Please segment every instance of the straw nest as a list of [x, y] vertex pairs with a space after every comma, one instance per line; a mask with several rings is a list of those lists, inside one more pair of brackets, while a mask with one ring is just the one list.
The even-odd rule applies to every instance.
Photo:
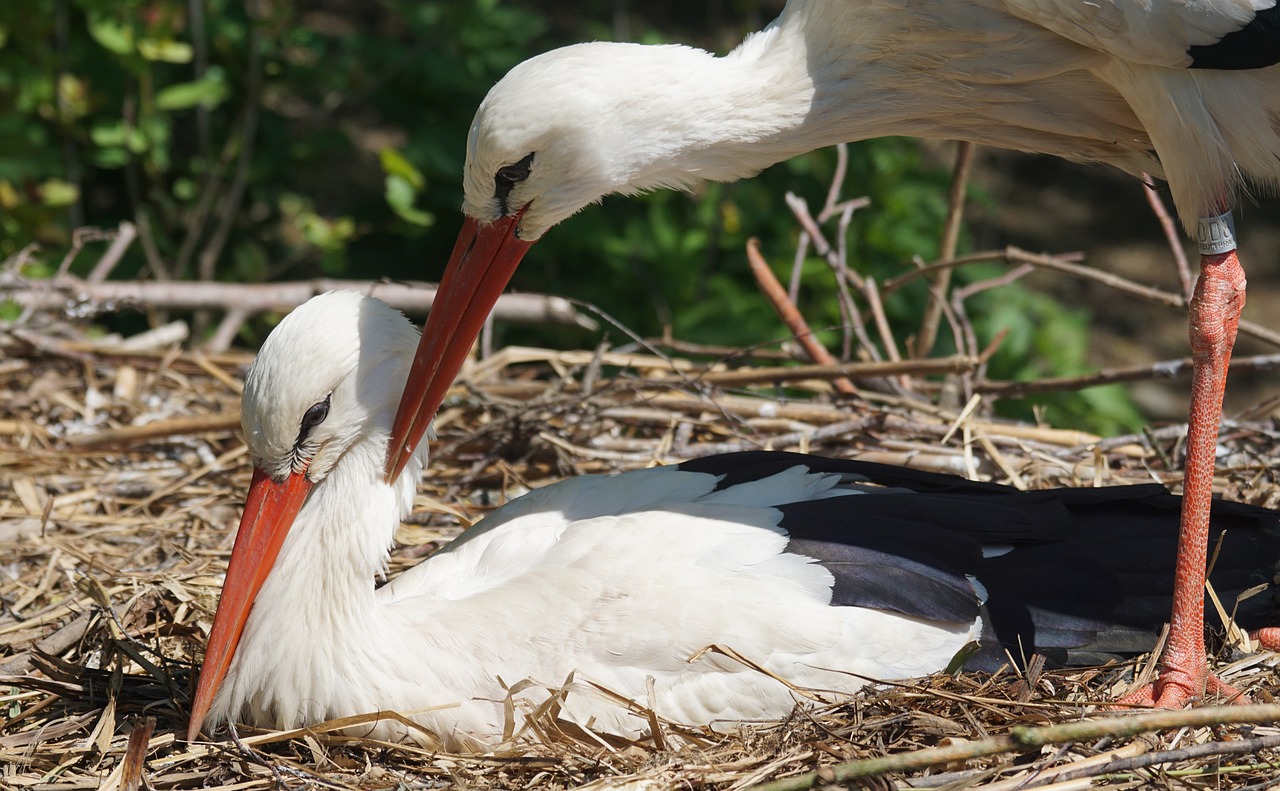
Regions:
[[[1266, 787], [1280, 776], [1278, 706], [1223, 707], [1127, 716], [1103, 715], [1089, 702], [1116, 695], [1151, 670], [1144, 664], [1069, 672], [963, 673], [891, 685], [726, 737], [661, 723], [651, 740], [623, 744], [557, 723], [553, 706], [502, 750], [486, 756], [452, 755], [337, 734], [333, 725], [292, 733], [241, 733], [239, 743], [188, 743], [181, 738], [195, 670], [207, 633], [250, 471], [238, 428], [238, 398], [248, 355], [129, 349], [112, 340], [89, 342], [72, 325], [56, 323], [3, 336], [0, 360], [0, 596], [0, 786], [15, 788], [372, 788], [456, 786], [523, 789], [592, 786], [743, 788], [769, 782], [774, 789], [859, 783], [876, 788], [905, 787]], [[950, 409], [909, 397], [925, 383], [894, 373], [897, 395], [837, 401], [822, 370], [779, 389], [769, 360], [719, 360], [684, 349], [680, 358], [621, 350], [570, 353], [508, 348], [470, 368], [440, 414], [438, 443], [414, 513], [397, 534], [393, 573], [411, 565], [491, 507], [528, 488], [580, 473], [629, 469], [724, 450], [775, 447], [873, 459], [1036, 487], [1150, 481], [1178, 484], [1178, 430], [1104, 442], [1083, 433], [984, 418], [979, 399]], [[1233, 499], [1277, 506], [1274, 465], [1280, 438], [1272, 425], [1240, 423], [1225, 431], [1219, 488]], [[1279, 688], [1271, 656], [1220, 656], [1222, 675], [1265, 705]]]

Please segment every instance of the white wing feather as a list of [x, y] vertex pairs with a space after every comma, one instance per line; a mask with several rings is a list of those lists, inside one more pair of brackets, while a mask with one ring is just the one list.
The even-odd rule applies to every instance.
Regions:
[[1176, 67], [1190, 66], [1189, 47], [1212, 45], [1225, 36], [1247, 25], [1259, 11], [1274, 7], [1275, 0], [1074, 0], [1004, 0], [1005, 5], [1013, 15], [1041, 26], [1079, 44], [1131, 62]]

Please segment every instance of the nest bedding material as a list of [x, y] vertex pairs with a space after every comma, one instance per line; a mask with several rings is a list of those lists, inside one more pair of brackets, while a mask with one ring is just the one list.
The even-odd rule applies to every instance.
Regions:
[[[237, 432], [239, 387], [248, 355], [205, 356], [174, 350], [123, 353], [66, 336], [47, 335], [39, 346], [11, 335], [0, 342], [0, 598], [0, 787], [57, 789], [96, 788], [436, 787], [516, 788], [593, 786], [742, 788], [772, 781], [796, 788], [845, 780], [849, 761], [900, 759], [898, 766], [862, 766], [872, 787], [1158, 787], [1263, 788], [1280, 778], [1280, 729], [1270, 724], [1227, 724], [1232, 717], [1265, 723], [1280, 719], [1274, 707], [1182, 711], [1138, 736], [1123, 730], [1142, 718], [1099, 718], [1101, 730], [1066, 733], [1025, 730], [1079, 722], [1151, 669], [1143, 664], [1076, 671], [946, 675], [874, 689], [784, 722], [752, 724], [730, 737], [660, 723], [654, 738], [629, 744], [564, 727], [552, 709], [493, 756], [454, 756], [337, 733], [343, 723], [296, 733], [241, 733], [239, 743], [186, 743], [181, 738], [196, 665], [209, 627], [250, 470]], [[398, 532], [392, 574], [412, 565], [492, 507], [525, 490], [569, 475], [627, 469], [728, 450], [768, 447], [859, 457], [1035, 487], [1161, 481], [1177, 486], [1177, 431], [1109, 443], [1079, 432], [1005, 423], [887, 396], [875, 407], [831, 404], [825, 381], [790, 382], [786, 401], [767, 390], [716, 391], [698, 378], [716, 366], [655, 356], [509, 349], [471, 367], [439, 416], [439, 439], [413, 515]], [[1219, 487], [1232, 499], [1276, 507], [1275, 463], [1280, 438], [1273, 426], [1233, 425], [1224, 432]], [[1280, 688], [1272, 656], [1240, 654], [1218, 669], [1259, 703], [1269, 703]]]

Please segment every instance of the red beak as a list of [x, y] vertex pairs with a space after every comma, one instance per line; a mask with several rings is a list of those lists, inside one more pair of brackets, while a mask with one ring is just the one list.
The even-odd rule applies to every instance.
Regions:
[[386, 470], [387, 480], [394, 481], [401, 473], [427, 429], [494, 305], [532, 242], [517, 239], [516, 232], [524, 208], [515, 214], [484, 225], [469, 217], [465, 218], [427, 320], [393, 425]]
[[187, 736], [189, 741], [197, 739], [215, 694], [226, 674], [239, 642], [253, 602], [274, 563], [283, 542], [313, 484], [304, 473], [291, 473], [284, 481], [274, 481], [262, 469], [255, 469], [201, 669]]

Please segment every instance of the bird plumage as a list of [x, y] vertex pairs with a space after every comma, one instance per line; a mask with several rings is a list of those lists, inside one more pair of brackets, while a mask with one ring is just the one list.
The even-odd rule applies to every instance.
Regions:
[[[737, 454], [615, 476], [584, 476], [533, 491], [499, 509], [435, 555], [378, 588], [399, 518], [409, 511], [426, 452], [424, 445], [398, 480], [387, 484], [381, 474], [395, 403], [417, 340], [408, 321], [381, 303], [349, 292], [317, 297], [284, 319], [264, 345], [246, 380], [243, 424], [255, 467], [285, 481], [304, 475], [312, 487], [258, 592], [209, 716], [287, 728], [387, 708], [411, 716], [455, 750], [489, 748], [503, 738], [508, 690], [528, 678], [539, 683], [511, 693], [519, 719], [572, 676], [560, 716], [601, 731], [635, 736], [650, 723], [599, 690], [648, 705], [670, 720], [726, 726], [739, 721], [786, 716], [800, 698], [788, 685], [725, 655], [701, 650], [716, 644], [801, 687], [849, 692], [869, 679], [903, 678], [938, 671], [969, 641], [982, 637], [985, 662], [999, 661], [1006, 645], [1015, 651], [1090, 652], [1149, 646], [1167, 608], [1177, 500], [1157, 487], [1032, 492], [863, 462], [773, 453]], [[1223, 596], [1269, 576], [1280, 542], [1273, 512], [1223, 504], [1214, 518], [1232, 528], [1219, 570], [1232, 575]], [[361, 731], [383, 738], [423, 738], [419, 732], [388, 719]], [[1108, 539], [1141, 519], [1154, 519], [1155, 530]], [[1136, 574], [1135, 556], [1163, 575]], [[227, 585], [243, 560], [238, 538]], [[1071, 591], [1081, 578], [1091, 582], [1093, 594]], [[1252, 620], [1271, 611], [1246, 609]]]
[[1248, 28], [1265, 42], [1251, 49], [1261, 61], [1280, 62], [1280, 30], [1274, 2], [1255, 0], [1084, 3], [1073, 0], [970, 0], [960, 3], [790, 1], [778, 20], [721, 58], [689, 47], [593, 43], [555, 49], [516, 66], [490, 92], [478, 110], [468, 138], [464, 211], [484, 223], [502, 215], [494, 198], [494, 173], [501, 167], [533, 154], [531, 176], [513, 190], [510, 207], [529, 205], [518, 234], [531, 241], [571, 214], [606, 195], [743, 178], [779, 161], [823, 146], [887, 135], [954, 139], [1113, 165], [1131, 173], [1148, 172], [1168, 178], [1181, 217], [1190, 229], [1198, 217], [1215, 215], [1228, 194], [1244, 184], [1272, 190], [1280, 180], [1280, 67], [1228, 72], [1194, 68], [1193, 47], [1211, 47], [1228, 34]]

